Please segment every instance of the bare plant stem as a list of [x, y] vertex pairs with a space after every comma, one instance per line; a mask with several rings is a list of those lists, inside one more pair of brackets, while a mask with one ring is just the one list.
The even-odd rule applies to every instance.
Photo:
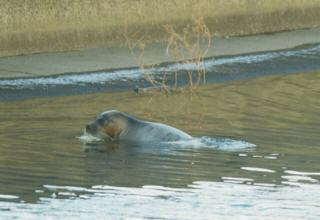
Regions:
[[[189, 83], [188, 82], [188, 87], [191, 92], [195, 90], [201, 83], [206, 83], [205, 57], [211, 45], [211, 35], [209, 30], [205, 23], [203, 18], [193, 19], [193, 22], [185, 27], [181, 32], [175, 30], [174, 26], [168, 24], [163, 27], [168, 36], [166, 52], [171, 57], [177, 62], [181, 62], [185, 64], [195, 65], [195, 72], [196, 80], [194, 83], [194, 74], [192, 70], [187, 71]], [[143, 61], [143, 57], [147, 43], [146, 34], [141, 33], [139, 30], [129, 35], [126, 27], [123, 35], [130, 52], [136, 61], [144, 75], [145, 79], [154, 87], [158, 87], [167, 94], [169, 94], [170, 90], [167, 84], [167, 72], [164, 72], [162, 80], [156, 79], [152, 77], [152, 73], [149, 72], [154, 66], [146, 68]], [[174, 90], [178, 91], [178, 71], [174, 71]]]

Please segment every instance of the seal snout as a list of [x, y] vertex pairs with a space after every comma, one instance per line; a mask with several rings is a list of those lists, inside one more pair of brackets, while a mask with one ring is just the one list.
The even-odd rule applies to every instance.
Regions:
[[92, 122], [86, 125], [86, 132], [91, 133], [95, 133], [97, 131], [97, 127], [96, 123]]

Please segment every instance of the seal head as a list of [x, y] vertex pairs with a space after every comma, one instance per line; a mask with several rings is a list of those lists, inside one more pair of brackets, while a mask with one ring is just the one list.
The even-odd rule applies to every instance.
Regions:
[[121, 134], [125, 133], [130, 124], [132, 123], [131, 120], [135, 120], [134, 119], [124, 113], [114, 110], [109, 110], [111, 111], [106, 111], [102, 113], [97, 116], [96, 120], [90, 123], [86, 126], [86, 132], [101, 139], [113, 141], [117, 140], [120, 138]]

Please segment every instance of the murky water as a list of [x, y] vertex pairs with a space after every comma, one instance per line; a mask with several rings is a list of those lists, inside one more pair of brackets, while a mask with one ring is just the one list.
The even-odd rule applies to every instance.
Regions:
[[[320, 72], [264, 77], [203, 86], [194, 94], [183, 93], [170, 96], [154, 93], [136, 94], [132, 92], [102, 93], [63, 97], [34, 99], [0, 103], [0, 201], [0, 218], [8, 219], [16, 217], [23, 219], [89, 218], [102, 219], [107, 217], [126, 219], [138, 218], [175, 219], [209, 219], [237, 217], [237, 219], [273, 219], [294, 218], [319, 219], [320, 201], [320, 113]], [[206, 140], [205, 136], [215, 140], [218, 147], [203, 146], [197, 142], [174, 147], [162, 148], [147, 146], [109, 148], [103, 145], [87, 149], [76, 137], [81, 135], [84, 125], [102, 111], [107, 109], [117, 109], [145, 119], [166, 123], [184, 130], [194, 136]], [[253, 143], [256, 147], [241, 147], [241, 143]]]

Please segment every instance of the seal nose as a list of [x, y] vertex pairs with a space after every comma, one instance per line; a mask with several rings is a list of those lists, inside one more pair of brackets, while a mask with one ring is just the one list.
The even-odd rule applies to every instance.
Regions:
[[86, 125], [86, 131], [90, 133], [92, 133], [93, 131], [93, 133], [97, 131], [97, 125], [93, 122]]

